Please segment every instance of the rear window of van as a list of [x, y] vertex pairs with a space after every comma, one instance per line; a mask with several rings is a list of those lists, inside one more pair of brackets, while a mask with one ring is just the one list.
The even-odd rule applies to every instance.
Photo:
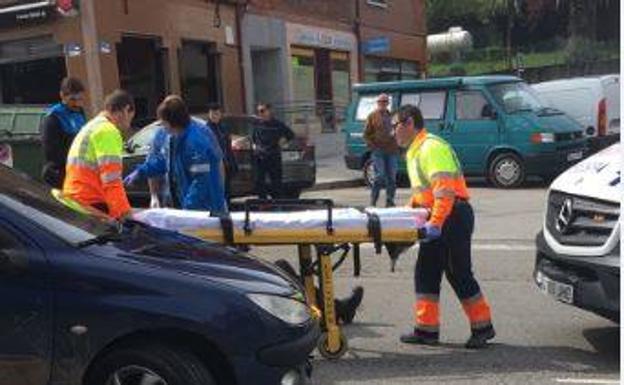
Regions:
[[[360, 96], [357, 107], [356, 114], [356, 121], [365, 121], [370, 114], [376, 109], [377, 105], [377, 100], [378, 94], [373, 95], [364, 95]], [[393, 99], [392, 95], [389, 95], [389, 100], [388, 109], [392, 113]]]

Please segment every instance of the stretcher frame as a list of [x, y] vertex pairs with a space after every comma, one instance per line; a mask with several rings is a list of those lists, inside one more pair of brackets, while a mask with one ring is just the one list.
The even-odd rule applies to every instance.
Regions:
[[[231, 219], [221, 218], [221, 230], [218, 235], [214, 231], [196, 230], [186, 230], [185, 234], [207, 240], [232, 246], [265, 246], [296, 245], [302, 281], [308, 305], [313, 309], [315, 317], [321, 321], [322, 333], [317, 344], [317, 349], [322, 356], [331, 360], [338, 359], [344, 355], [348, 348], [348, 342], [338, 323], [336, 316], [333, 271], [343, 263], [349, 251], [353, 250], [354, 276], [359, 276], [361, 267], [360, 254], [360, 245], [366, 243], [374, 243], [377, 254], [381, 254], [382, 243], [413, 243], [423, 238], [422, 229], [412, 229], [398, 230], [386, 229], [382, 231], [379, 219], [374, 215], [369, 215], [368, 235], [364, 235], [354, 231], [335, 229], [333, 225], [333, 201], [328, 199], [296, 200], [254, 200], [244, 201], [245, 225], [243, 230], [233, 228]], [[327, 210], [327, 219], [324, 231], [306, 231], [305, 239], [280, 236], [265, 230], [252, 230], [250, 225], [252, 209], [271, 210], [289, 208], [317, 208], [321, 206]], [[320, 311], [314, 284], [314, 275], [318, 276], [320, 295], [324, 311]], [[334, 266], [331, 255], [339, 251], [344, 252], [339, 260]], [[316, 261], [313, 260], [312, 247], [316, 249]], [[319, 266], [317, 275], [314, 266]]]

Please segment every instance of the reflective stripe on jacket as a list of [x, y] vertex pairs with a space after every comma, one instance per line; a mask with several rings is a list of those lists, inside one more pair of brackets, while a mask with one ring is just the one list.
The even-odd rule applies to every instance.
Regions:
[[110, 217], [119, 218], [131, 210], [122, 180], [122, 162], [123, 140], [121, 134], [116, 126], [103, 116], [100, 115], [88, 123], [75, 138], [69, 150], [63, 193], [84, 205], [91, 206], [102, 202], [107, 205]]
[[469, 195], [465, 180], [463, 176], [460, 163], [452, 147], [442, 139], [422, 129], [411, 144], [406, 155], [408, 172], [413, 193], [411, 200], [412, 207], [423, 207], [431, 209], [430, 223], [442, 227], [446, 219], [451, 212], [456, 198], [469, 199]]

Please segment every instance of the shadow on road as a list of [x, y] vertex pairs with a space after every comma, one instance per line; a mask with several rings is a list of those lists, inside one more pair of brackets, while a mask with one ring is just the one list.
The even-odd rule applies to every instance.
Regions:
[[605, 375], [612, 376], [619, 371], [619, 327], [588, 329], [582, 332], [585, 337], [595, 349], [594, 351], [562, 346], [517, 346], [501, 343], [494, 343], [487, 349], [479, 351], [468, 351], [459, 344], [442, 344], [438, 347], [402, 346], [402, 352], [393, 352], [381, 350], [353, 348], [346, 357], [336, 361], [315, 360], [315, 383], [329, 385], [344, 381], [351, 383], [368, 382], [378, 380], [384, 383], [392, 383], [392, 378], [409, 378], [416, 382], [420, 378], [437, 376], [470, 378], [482, 378], [489, 375], [496, 375], [500, 380], [500, 375], [519, 373], [538, 373], [542, 372], [567, 373], [577, 375]]

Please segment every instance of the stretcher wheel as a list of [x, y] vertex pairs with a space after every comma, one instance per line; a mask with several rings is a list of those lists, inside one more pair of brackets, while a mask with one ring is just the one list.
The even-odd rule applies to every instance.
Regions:
[[333, 352], [329, 350], [328, 345], [328, 332], [323, 332], [319, 338], [317, 344], [317, 348], [320, 354], [326, 359], [331, 360], [335, 360], [341, 358], [345, 354], [348, 349], [348, 342], [346, 336], [341, 332], [339, 332], [340, 346], [337, 351]]

